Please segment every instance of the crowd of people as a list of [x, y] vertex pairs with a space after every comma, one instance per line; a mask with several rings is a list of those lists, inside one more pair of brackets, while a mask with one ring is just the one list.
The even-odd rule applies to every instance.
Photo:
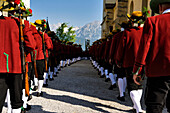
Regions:
[[161, 14], [147, 18], [149, 11], [142, 12], [140, 11], [134, 11], [131, 15], [127, 14], [128, 21], [125, 21], [119, 24], [121, 27], [120, 31], [119, 29], [111, 31], [109, 35], [102, 39], [100, 39], [94, 42], [89, 51], [91, 58], [92, 64], [94, 68], [98, 70], [98, 73], [101, 78], [105, 77], [105, 82], [111, 81], [111, 86], [108, 88], [111, 90], [114, 88], [118, 87], [120, 93], [118, 94], [117, 99], [120, 101], [125, 101], [125, 97], [126, 87], [133, 104], [133, 108], [131, 111], [134, 113], [142, 113], [143, 111], [141, 105], [141, 98], [143, 94], [143, 82], [146, 77], [147, 81], [145, 93], [145, 97], [146, 113], [161, 113], [166, 104], [167, 111], [170, 112], [170, 35], [169, 30], [170, 21], [169, 23], [170, 15], [170, 0], [163, 0], [165, 1], [157, 0], [151, 0], [150, 5], [153, 12]]
[[52, 81], [56, 77], [58, 72], [64, 67], [69, 66], [77, 61], [81, 60], [82, 50], [81, 45], [77, 44], [73, 44], [73, 42], [63, 41], [59, 40], [54, 31], [49, 31], [47, 27], [48, 25], [45, 19], [41, 20], [37, 20], [33, 23], [29, 22], [27, 19], [28, 16], [32, 16], [32, 9], [26, 9], [23, 2], [19, 0], [2, 0], [0, 9], [2, 13], [0, 20], [0, 41], [1, 46], [0, 49], [0, 60], [1, 64], [0, 69], [1, 76], [0, 77], [0, 89], [1, 93], [0, 98], [0, 111], [1, 113], [5, 102], [6, 98], [7, 102], [8, 113], [24, 113], [30, 110], [32, 106], [28, 105], [28, 101], [32, 99], [32, 90], [37, 92], [36, 96], [38, 97], [43, 96], [42, 88], [48, 86], [48, 80]]
[[[132, 112], [137, 113], [142, 113], [143, 111], [141, 105], [141, 98], [143, 94], [143, 80], [147, 78], [145, 97], [146, 113], [161, 113], [166, 104], [167, 111], [170, 112], [170, 32], [169, 34], [170, 26], [170, 0], [151, 0], [151, 8], [153, 12], [161, 14], [147, 18], [148, 11], [143, 12], [139, 11], [134, 11], [131, 15], [127, 14], [128, 21], [120, 23], [121, 29], [113, 30], [106, 38], [95, 41], [88, 51], [84, 52], [84, 56], [90, 56], [93, 65], [98, 71], [101, 78], [106, 78], [105, 82], [112, 81], [109, 90], [118, 87], [120, 92], [117, 97], [118, 100], [125, 101], [126, 88], [128, 89], [128, 93], [133, 103], [133, 107]], [[0, 5], [1, 5], [0, 10], [2, 14], [0, 18], [0, 64], [0, 89], [1, 93], [0, 98], [0, 111], [1, 113], [6, 99], [8, 108], [8, 113], [23, 113], [31, 109], [31, 105], [28, 105], [28, 101], [32, 99], [32, 91], [37, 91], [36, 97], [43, 96], [42, 88], [48, 86], [48, 80], [53, 81], [59, 71], [64, 67], [68, 66], [77, 61], [81, 60], [83, 54], [81, 46], [72, 42], [60, 41], [54, 32], [48, 30], [46, 20], [36, 20], [33, 24], [27, 20], [27, 16], [32, 16], [32, 9], [26, 9], [23, 2], [19, 0], [3, 0]]]

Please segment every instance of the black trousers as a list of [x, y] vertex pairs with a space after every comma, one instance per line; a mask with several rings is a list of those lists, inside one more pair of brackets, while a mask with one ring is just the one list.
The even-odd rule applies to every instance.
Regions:
[[[126, 75], [127, 83], [127, 88], [130, 95], [130, 91], [134, 90], [143, 89], [143, 85], [138, 85], [134, 82], [133, 77], [133, 72], [132, 74], [133, 68], [134, 67], [128, 67], [130, 68], [125, 68]], [[142, 76], [143, 79], [143, 72], [141, 76]]]
[[23, 104], [22, 97], [22, 78], [21, 74], [2, 74], [1, 72], [0, 77], [0, 93], [1, 91], [0, 96], [0, 113], [2, 112], [2, 108], [5, 102], [5, 100], [7, 93], [7, 89], [9, 89], [11, 102], [12, 109], [16, 109], [21, 108]]
[[44, 60], [37, 60], [36, 63], [38, 76], [38, 80], [44, 80], [43, 75], [44, 75], [45, 65], [45, 64]]
[[168, 77], [148, 77], [147, 81], [145, 97], [146, 111], [148, 113], [162, 113], [162, 111], [164, 107], [165, 103], [169, 113], [170, 113], [170, 76], [166, 76]]
[[122, 78], [126, 77], [125, 68], [118, 68], [116, 65], [115, 72], [116, 70], [115, 75], [117, 72], [117, 78]]
[[30, 78], [30, 80], [34, 80], [34, 74], [35, 74], [33, 65], [35, 65], [31, 62], [29, 63], [28, 64], [28, 75]]

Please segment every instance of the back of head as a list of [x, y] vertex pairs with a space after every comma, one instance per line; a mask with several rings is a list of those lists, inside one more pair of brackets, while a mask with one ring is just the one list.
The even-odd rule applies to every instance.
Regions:
[[150, 5], [151, 8], [154, 13], [158, 13], [159, 15], [160, 12], [159, 5], [163, 5], [164, 9], [165, 10], [169, 8], [170, 8], [170, 0], [151, 0]]

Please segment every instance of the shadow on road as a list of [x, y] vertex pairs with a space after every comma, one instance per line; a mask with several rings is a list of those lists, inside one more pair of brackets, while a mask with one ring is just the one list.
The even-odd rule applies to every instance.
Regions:
[[57, 113], [55, 112], [44, 111], [42, 108], [42, 106], [36, 105], [31, 105], [31, 109], [32, 107], [31, 111], [34, 111], [34, 113]]
[[109, 113], [111, 113], [107, 111], [102, 109], [102, 108], [99, 107], [103, 107], [116, 110], [121, 111], [127, 112], [130, 110], [124, 110], [113, 107], [106, 105], [105, 105], [101, 103], [91, 102], [84, 100], [72, 97], [65, 95], [59, 96], [61, 95], [50, 95], [44, 92], [43, 95], [44, 95], [43, 98], [51, 99], [56, 100], [67, 103], [74, 105], [77, 105], [90, 108], [99, 112]]

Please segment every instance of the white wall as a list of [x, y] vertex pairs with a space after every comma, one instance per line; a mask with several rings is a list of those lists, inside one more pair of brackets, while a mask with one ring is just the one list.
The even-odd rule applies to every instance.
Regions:
[[22, 0], [24, 3], [26, 8], [30, 8], [30, 0]]

